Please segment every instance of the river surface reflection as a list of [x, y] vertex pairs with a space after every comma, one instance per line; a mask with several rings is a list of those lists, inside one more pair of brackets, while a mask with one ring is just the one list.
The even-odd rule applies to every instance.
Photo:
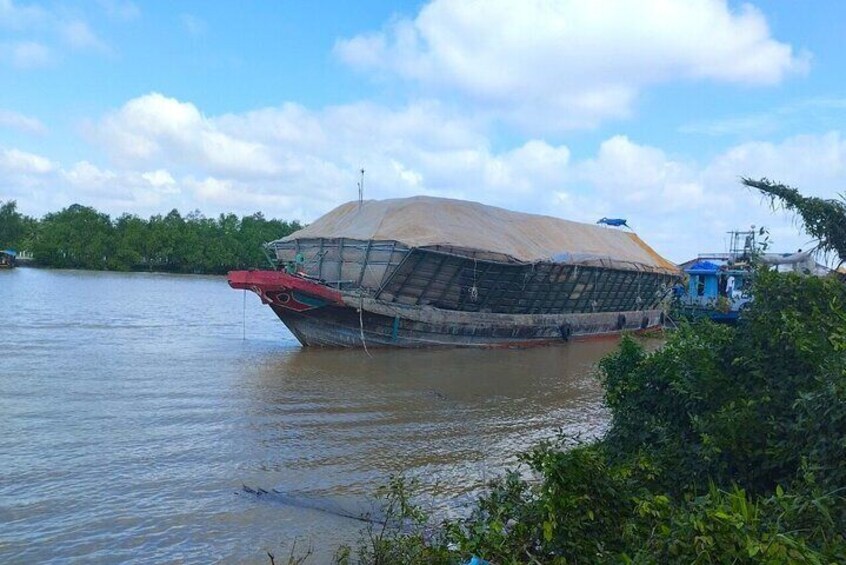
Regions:
[[[222, 277], [208, 277], [17, 269], [0, 272], [0, 342], [4, 349], [0, 372], [0, 562], [71, 561], [114, 563], [130, 561], [267, 562], [266, 550], [279, 554], [296, 538], [300, 547], [313, 542], [319, 563], [337, 542], [353, 541], [362, 523], [343, 517], [367, 509], [373, 490], [395, 472], [419, 478], [423, 490], [445, 513], [472, 498], [472, 486], [514, 464], [514, 454], [560, 428], [589, 436], [600, 433], [608, 420], [593, 373], [596, 361], [616, 346], [615, 339], [524, 350], [370, 351], [302, 350], [268, 308], [261, 306], [255, 296], [230, 290]], [[245, 492], [243, 486], [282, 493], [258, 498]]]

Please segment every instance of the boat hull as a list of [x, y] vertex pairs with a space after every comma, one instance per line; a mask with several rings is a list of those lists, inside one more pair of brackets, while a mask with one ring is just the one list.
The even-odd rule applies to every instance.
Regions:
[[648, 330], [663, 324], [664, 313], [658, 309], [618, 312], [554, 314], [507, 314], [453, 311], [427, 306], [407, 306], [350, 293], [343, 293], [318, 283], [276, 271], [242, 271], [230, 273], [229, 282], [231, 287], [254, 291], [269, 305], [302, 345], [312, 347], [357, 348], [367, 347], [418, 348], [442, 347], [522, 347], [564, 342], [569, 340], [611, 335], [626, 331]]
[[661, 311], [644, 311], [621, 313], [575, 314], [541, 325], [528, 325], [504, 319], [499, 323], [475, 322], [471, 319], [452, 320], [447, 315], [441, 323], [410, 319], [398, 316], [392, 317], [350, 307], [330, 307], [304, 312], [296, 312], [275, 306], [270, 306], [303, 346], [344, 348], [381, 347], [404, 348], [463, 347], [467, 348], [528, 347], [617, 334], [623, 331], [638, 331], [660, 327], [663, 315]]

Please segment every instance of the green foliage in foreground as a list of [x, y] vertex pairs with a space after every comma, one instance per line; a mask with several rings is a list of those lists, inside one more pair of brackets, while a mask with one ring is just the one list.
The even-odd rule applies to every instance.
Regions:
[[740, 326], [733, 328], [705, 324], [680, 328], [659, 351], [649, 352], [627, 337], [617, 352], [602, 360], [600, 370], [613, 420], [603, 440], [574, 447], [568, 438], [544, 443], [521, 456], [522, 467], [491, 483], [468, 518], [433, 524], [409, 499], [409, 484], [395, 479], [386, 491], [388, 526], [371, 526], [357, 549], [343, 548], [336, 557], [340, 563], [463, 563], [475, 555], [494, 563], [846, 563], [846, 287], [837, 280], [762, 273], [757, 279], [756, 300]]
[[75, 204], [58, 212], [48, 214], [38, 220], [19, 214], [14, 201], [0, 202], [0, 250], [7, 247], [33, 252], [37, 264], [49, 267], [133, 271], [145, 270], [173, 272], [221, 274], [229, 270], [268, 266], [261, 247], [264, 243], [287, 235], [301, 228], [299, 223], [266, 218], [260, 213], [239, 218], [233, 214], [222, 214], [217, 218], [206, 218], [197, 210], [184, 217], [175, 209], [165, 215], [155, 215], [147, 219], [125, 214], [114, 220], [93, 208]]

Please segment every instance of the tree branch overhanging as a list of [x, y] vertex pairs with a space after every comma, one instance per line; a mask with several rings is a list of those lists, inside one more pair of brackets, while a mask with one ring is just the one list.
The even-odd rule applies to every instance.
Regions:
[[824, 254], [836, 253], [841, 264], [846, 262], [846, 200], [841, 196], [840, 200], [801, 196], [798, 190], [789, 186], [773, 182], [766, 178], [758, 180], [744, 177], [740, 180], [745, 186], [756, 189], [769, 199], [773, 209], [783, 208], [796, 214], [801, 221], [806, 232], [818, 241], [817, 249]]

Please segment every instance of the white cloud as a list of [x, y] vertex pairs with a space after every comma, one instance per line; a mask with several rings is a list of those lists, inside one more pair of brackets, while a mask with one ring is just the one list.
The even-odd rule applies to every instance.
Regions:
[[365, 198], [386, 198], [425, 194], [469, 199], [522, 211], [547, 214], [590, 223], [603, 216], [625, 218], [644, 239], [668, 257], [681, 261], [698, 252], [722, 250], [726, 231], [753, 225], [770, 227], [778, 250], [805, 247], [806, 241], [786, 214], [773, 214], [758, 195], [740, 186], [740, 176], [766, 176], [798, 187], [805, 193], [832, 197], [846, 185], [846, 143], [841, 132], [788, 137], [778, 142], [749, 142], [729, 147], [705, 163], [619, 134], [603, 140], [586, 156], [574, 157], [568, 147], [533, 138], [502, 149], [493, 149], [482, 124], [433, 102], [417, 102], [394, 110], [370, 104], [353, 104], [312, 111], [292, 103], [240, 114], [207, 117], [195, 105], [152, 93], [130, 101], [91, 126], [95, 137], [114, 158], [107, 168], [84, 161], [67, 166], [15, 149], [0, 152], [0, 194], [1, 200], [24, 183], [45, 212], [81, 199], [114, 215], [126, 211], [149, 214], [177, 207], [184, 211], [198, 208], [211, 215], [228, 210], [241, 214], [262, 210], [268, 216], [310, 221], [339, 204], [356, 198], [360, 167], [366, 168]]
[[[753, 223], [790, 231], [789, 218], [771, 215], [758, 197], [738, 185], [740, 175], [768, 176], [831, 194], [836, 180], [844, 181], [844, 143], [838, 134], [789, 138], [780, 143], [747, 143], [730, 148], [706, 164], [668, 153], [661, 148], [640, 144], [624, 135], [611, 136], [598, 146], [593, 156], [574, 160], [568, 147], [535, 138], [496, 152], [491, 147], [483, 124], [435, 102], [420, 101], [395, 109], [360, 103], [312, 111], [295, 104], [215, 117], [204, 116], [194, 105], [153, 93], [133, 100], [95, 126], [96, 135], [123, 169], [160, 168], [174, 173], [190, 208], [244, 211], [258, 207], [273, 215], [311, 220], [339, 203], [355, 198], [359, 167], [366, 168], [365, 197], [383, 198], [425, 194], [471, 199], [530, 212], [549, 213], [589, 223], [603, 216], [623, 216], [661, 250], [680, 260], [692, 250], [703, 251], [721, 243], [724, 231]], [[786, 240], [794, 241], [794, 229]]]
[[178, 184], [197, 200], [191, 206], [239, 209], [265, 205], [289, 217], [288, 207], [306, 214], [299, 219], [312, 219], [337, 203], [354, 198], [359, 168], [367, 169], [365, 184], [367, 198], [406, 196], [419, 193], [468, 198], [487, 192], [487, 201], [506, 205], [514, 193], [530, 191], [532, 186], [545, 182], [563, 183], [570, 151], [536, 140], [498, 154], [491, 151], [479, 123], [452, 113], [436, 103], [422, 101], [394, 110], [366, 103], [331, 107], [315, 113], [295, 104], [215, 117], [205, 117], [195, 105], [154, 93], [131, 100], [89, 127], [90, 133], [120, 168], [131, 170], [154, 167], [178, 173]]
[[121, 168], [161, 167], [181, 173], [180, 185], [195, 199], [191, 207], [240, 210], [260, 206], [287, 217], [295, 210], [304, 214], [299, 219], [310, 220], [337, 204], [355, 197], [359, 168], [366, 168], [365, 190], [367, 198], [387, 198], [422, 194], [478, 199], [512, 208], [517, 197], [546, 199], [545, 190], [564, 188], [569, 173], [570, 151], [537, 139], [500, 152], [492, 151], [480, 123], [456, 114], [434, 102], [420, 101], [395, 110], [370, 104], [355, 104], [331, 107], [315, 112], [294, 104], [217, 117], [205, 117], [194, 105], [153, 93], [132, 100], [91, 127], [93, 135]]
[[116, 20], [129, 21], [138, 18], [141, 14], [140, 10], [136, 4], [129, 0], [98, 0], [98, 2], [109, 17]]
[[772, 38], [764, 16], [748, 3], [733, 11], [724, 0], [596, 0], [589, 2], [574, 0], [433, 0], [422, 8], [414, 20], [400, 19], [390, 22], [382, 32], [361, 35], [337, 42], [335, 50], [341, 59], [358, 68], [397, 75], [443, 94], [454, 94], [490, 109], [493, 115], [534, 132], [594, 126], [603, 120], [628, 116], [640, 90], [650, 85], [677, 80], [705, 80], [756, 85], [780, 83], [788, 74], [807, 70], [807, 55], [795, 55], [793, 48]]
[[802, 188], [803, 194], [829, 198], [844, 191], [846, 184], [846, 143], [841, 132], [832, 131], [822, 135], [799, 135], [788, 138], [779, 143], [767, 142], [748, 142], [733, 147], [723, 153], [711, 162], [705, 172], [710, 179], [729, 176], [767, 177]]
[[47, 129], [45, 125], [38, 119], [16, 112], [9, 110], [0, 109], [0, 128], [7, 128], [14, 129], [21, 132], [40, 135], [46, 133]]
[[154, 163], [162, 162], [180, 166], [185, 164], [203, 168], [218, 174], [235, 174], [261, 177], [275, 174], [278, 167], [262, 144], [238, 138], [224, 132], [212, 121], [205, 118], [193, 104], [182, 102], [155, 92], [129, 101], [122, 108], [108, 115], [93, 127], [93, 133], [118, 162], [131, 163], [143, 162]]
[[185, 203], [180, 200], [182, 189], [168, 171], [162, 169], [145, 171], [121, 170], [117, 171], [101, 168], [87, 161], [81, 161], [66, 167], [43, 156], [23, 151], [15, 148], [7, 149], [0, 148], [0, 200], [17, 199], [26, 211], [37, 215], [56, 210], [74, 203], [90, 204], [116, 214], [126, 211], [151, 213], [160, 211], [161, 207], [173, 207]]
[[[660, 251], [676, 260], [683, 260], [700, 252], [724, 251], [725, 232], [754, 225], [769, 227], [777, 251], [806, 247], [808, 238], [798, 230], [791, 215], [781, 212], [773, 213], [760, 195], [740, 185], [740, 177], [767, 177], [798, 187], [804, 194], [834, 198], [846, 183], [846, 143], [838, 131], [826, 134], [793, 136], [778, 142], [750, 142], [730, 147], [705, 164], [668, 155], [658, 148], [640, 145], [623, 136], [616, 136], [602, 143], [596, 157], [575, 164], [572, 171], [576, 184], [584, 183], [592, 188], [590, 192], [582, 192], [562, 203], [562, 211], [569, 207], [574, 217], [588, 222], [592, 217], [613, 216], [626, 217], [637, 232]], [[589, 209], [591, 217], [579, 213]]]
[[695, 165], [670, 158], [661, 149], [636, 144], [624, 136], [617, 135], [601, 143], [596, 158], [587, 160], [579, 165], [580, 178], [585, 179], [599, 190], [613, 194], [615, 203], [619, 205], [644, 205], [665, 211], [700, 206], [708, 202], [713, 205], [719, 204], [712, 195], [706, 195], [702, 186], [695, 177]]
[[61, 171], [61, 176], [74, 194], [95, 200], [98, 205], [113, 208], [117, 206], [125, 207], [120, 211], [147, 209], [154, 206], [158, 206], [179, 196], [181, 189], [168, 171], [160, 170], [144, 172], [128, 171], [118, 172], [100, 168], [86, 161], [82, 161], [73, 165], [70, 169]]
[[184, 181], [185, 188], [191, 191], [199, 205], [211, 205], [217, 208], [230, 209], [234, 208], [241, 209], [247, 208], [258, 209], [286, 209], [290, 210], [306, 199], [302, 196], [261, 191], [250, 190], [241, 182], [231, 179], [222, 179], [211, 177], [196, 179], [188, 176]]
[[0, 0], [0, 26], [15, 30], [19, 30], [28, 28], [42, 24], [50, 18], [49, 13], [41, 7], [33, 4], [22, 6], [17, 4], [12, 0]]
[[26, 152], [14, 148], [12, 149], [0, 149], [0, 171], [7, 174], [45, 174], [53, 171], [56, 167], [50, 160], [42, 156]]
[[43, 156], [13, 148], [8, 149], [0, 147], [0, 200], [23, 198], [38, 200], [42, 198], [58, 168], [58, 164]]
[[52, 54], [50, 48], [40, 42], [32, 41], [21, 41], [17, 42], [0, 44], [0, 61], [4, 62], [18, 69], [29, 69], [47, 66], [52, 62]]
[[176, 182], [170, 173], [162, 168], [154, 171], [150, 171], [142, 174], [141, 177], [152, 186], [161, 189], [173, 190], [176, 186]]
[[37, 4], [20, 5], [10, 0], [0, 0], [0, 29], [4, 28], [12, 30], [19, 36], [17, 40], [0, 43], [0, 61], [19, 69], [32, 69], [46, 66], [57, 61], [58, 56], [69, 49], [73, 51], [95, 51], [109, 54], [110, 48], [96, 34], [85, 20], [67, 15], [67, 11], [59, 7], [49, 10]]
[[105, 52], [110, 51], [104, 42], [97, 37], [85, 21], [76, 19], [61, 24], [61, 33], [66, 43], [72, 48], [81, 50], [88, 49]]

